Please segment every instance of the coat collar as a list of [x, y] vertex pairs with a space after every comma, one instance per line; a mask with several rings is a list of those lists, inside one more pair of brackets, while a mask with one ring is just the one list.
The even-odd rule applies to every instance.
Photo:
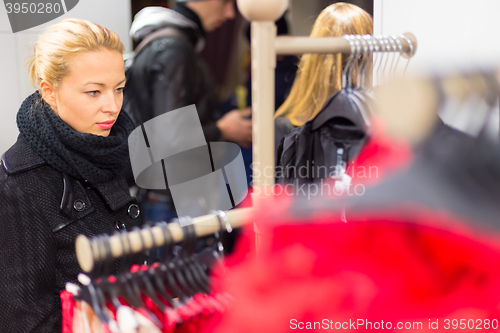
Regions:
[[[6, 152], [2, 155], [1, 160], [7, 174], [11, 175], [21, 173], [27, 171], [46, 165], [48, 165], [39, 154], [35, 152], [23, 138], [22, 135], [19, 135], [16, 143]], [[114, 211], [122, 207], [133, 200], [128, 191], [128, 187], [125, 180], [119, 177], [112, 180], [94, 185], [93, 188], [100, 193], [107, 205]], [[68, 195], [68, 193], [63, 193], [63, 197]]]
[[93, 186], [102, 196], [109, 207], [113, 210], [117, 210], [127, 204], [133, 200], [128, 189], [128, 185], [123, 177], [119, 177], [107, 182], [97, 184]]
[[36, 168], [41, 166], [47, 164], [38, 153], [35, 152], [26, 142], [21, 135], [19, 135], [15, 144], [8, 150], [2, 155], [1, 160], [3, 165], [5, 169], [8, 174], [13, 174], [18, 173]]

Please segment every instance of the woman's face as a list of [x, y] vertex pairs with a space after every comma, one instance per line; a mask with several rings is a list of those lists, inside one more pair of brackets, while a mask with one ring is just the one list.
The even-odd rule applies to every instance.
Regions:
[[69, 75], [63, 78], [58, 90], [52, 89], [46, 81], [41, 83], [42, 96], [60, 118], [75, 130], [82, 133], [88, 133], [107, 137], [119, 114], [123, 101], [123, 89], [125, 85], [124, 62], [121, 54], [115, 50], [102, 49], [98, 51], [81, 52], [69, 61]]

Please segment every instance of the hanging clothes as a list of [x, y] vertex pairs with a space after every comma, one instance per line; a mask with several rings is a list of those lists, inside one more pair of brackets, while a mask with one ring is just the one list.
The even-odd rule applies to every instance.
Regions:
[[[106, 324], [103, 324], [89, 304], [83, 301], [73, 299], [73, 294], [68, 291], [63, 290], [60, 295], [62, 307], [62, 333], [105, 333], [112, 332]], [[113, 314], [110, 310], [108, 313]]]
[[[357, 331], [370, 331], [367, 322], [390, 322], [393, 329], [398, 322], [420, 322], [428, 329], [429, 319], [444, 324], [443, 319], [470, 318], [484, 322], [499, 316], [497, 301], [500, 296], [500, 251], [497, 244], [500, 237], [467, 231], [465, 221], [424, 209], [407, 210], [405, 214], [396, 210], [381, 215], [367, 210], [352, 217], [347, 224], [341, 223], [337, 215], [318, 212], [314, 221], [304, 217], [299, 223], [285, 223], [266, 229], [273, 240], [269, 248], [250, 259], [245, 260], [225, 270], [232, 282], [222, 287], [236, 298], [234, 307], [220, 322], [205, 331], [215, 332], [253, 332], [288, 332], [299, 323], [327, 322], [327, 327], [340, 323], [363, 319], [363, 324], [355, 327]], [[266, 216], [260, 215], [259, 226], [276, 222]], [[441, 227], [455, 225], [459, 232]], [[236, 256], [245, 257], [247, 252], [237, 252]]]
[[280, 141], [276, 153], [276, 179], [277, 183], [297, 182], [298, 184], [314, 182], [335, 175], [338, 166], [351, 160], [358, 154], [367, 139], [365, 118], [362, 114], [364, 110], [360, 107], [361, 101], [353, 98], [353, 93], [345, 89], [333, 95], [326, 101], [322, 109], [315, 118], [292, 130]]
[[498, 222], [500, 195], [500, 156], [491, 152], [498, 150], [498, 145], [483, 139], [477, 139], [454, 129], [439, 121], [436, 129], [427, 141], [415, 149], [414, 156], [411, 163], [385, 179], [376, 186], [368, 188], [362, 196], [352, 198], [347, 204], [353, 211], [362, 206], [377, 207], [398, 206], [410, 204], [417, 204], [436, 209], [441, 209], [483, 225], [496, 228], [500, 227]]
[[[216, 318], [218, 320], [232, 305], [231, 299], [227, 294], [219, 293], [203, 293], [208, 289], [208, 275], [201, 274], [204, 266], [194, 263], [199, 258], [200, 262], [207, 263], [201, 258], [208, 258], [206, 251], [203, 256], [197, 254], [190, 258], [183, 256], [177, 261], [173, 261], [168, 265], [154, 264], [150, 266], [142, 266], [134, 265], [126, 275], [104, 277], [91, 281], [86, 285], [80, 288], [70, 284], [66, 287], [73, 292], [65, 290], [60, 295], [63, 312], [63, 333], [192, 333], [199, 332], [205, 324]], [[174, 300], [174, 296], [179, 298]]]
[[[225, 271], [231, 283], [217, 285], [215, 289], [229, 292], [236, 300], [233, 309], [217, 323], [207, 328], [206, 332], [232, 332], [237, 326], [239, 332], [285, 332], [302, 327], [317, 331], [324, 329], [339, 329], [338, 325], [348, 324], [347, 330], [371, 331], [374, 324], [389, 323], [393, 330], [399, 322], [421, 323], [421, 330], [438, 321], [441, 330], [454, 319], [468, 318], [481, 325], [490, 325], [499, 314], [498, 301], [500, 294], [500, 225], [498, 221], [500, 210], [500, 156], [490, 153], [498, 150], [498, 145], [466, 135], [438, 121], [434, 132], [429, 139], [409, 153], [404, 144], [392, 147], [382, 140], [379, 147], [374, 136], [354, 163], [364, 167], [375, 161], [382, 161], [382, 179], [371, 178], [363, 195], [333, 199], [329, 197], [282, 196], [265, 200], [250, 219], [256, 222], [264, 243], [255, 257], [248, 241], [238, 245], [232, 257], [227, 258]], [[253, 240], [254, 226], [245, 228], [243, 239]], [[348, 223], [343, 223], [339, 213], [345, 206]], [[398, 158], [397, 150], [407, 153]]]

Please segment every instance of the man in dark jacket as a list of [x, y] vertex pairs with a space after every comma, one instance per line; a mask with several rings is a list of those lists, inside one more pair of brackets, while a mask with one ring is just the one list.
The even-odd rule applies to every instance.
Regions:
[[[251, 144], [251, 121], [245, 117], [250, 115], [250, 109], [243, 112], [234, 110], [224, 115], [221, 119], [215, 120], [213, 115], [219, 103], [215, 90], [215, 85], [199, 53], [203, 49], [205, 41], [205, 32], [213, 31], [228, 19], [234, 19], [234, 0], [199, 0], [197, 1], [178, 1], [175, 10], [159, 7], [146, 7], [135, 16], [130, 32], [135, 42], [139, 43], [152, 33], [166, 27], [175, 28], [176, 33], [156, 38], [150, 42], [136, 55], [132, 66], [127, 75], [127, 85], [125, 93], [125, 104], [130, 103], [133, 117], [138, 125], [166, 112], [190, 105], [195, 103], [207, 142], [220, 141], [224, 140], [234, 142], [246, 148]], [[145, 218], [152, 220], [167, 220], [175, 216], [170, 191], [152, 192], [142, 195]]]

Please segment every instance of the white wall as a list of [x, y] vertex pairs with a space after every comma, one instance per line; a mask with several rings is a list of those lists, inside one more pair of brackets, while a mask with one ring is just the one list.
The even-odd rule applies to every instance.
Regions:
[[14, 143], [18, 134], [16, 122], [16, 113], [23, 100], [34, 91], [29, 81], [27, 69], [24, 65], [27, 59], [32, 53], [35, 41], [42, 30], [48, 26], [57, 22], [62, 19], [71, 17], [89, 20], [100, 24], [118, 33], [126, 48], [130, 52], [132, 43], [128, 35], [131, 18], [130, 0], [80, 0], [78, 4], [69, 12], [43, 25], [13, 34], [10, 25], [6, 10], [2, 3], [0, 7], [0, 122], [0, 155]]
[[[452, 73], [463, 70], [470, 71], [480, 69], [498, 69], [500, 65], [500, 42], [498, 38], [500, 31], [500, 0], [477, 0], [473, 1], [461, 0], [374, 0], [374, 35], [398, 35], [408, 31], [414, 33], [418, 42], [417, 54], [411, 60], [408, 68], [408, 72], [442, 74]], [[500, 114], [498, 106], [488, 124], [492, 137], [498, 138], [500, 131]], [[453, 124], [453, 119], [442, 119], [448, 123], [461, 129], [457, 124]]]
[[374, 0], [374, 35], [397, 35], [409, 31], [416, 35], [418, 42], [418, 49], [417, 53], [410, 63], [410, 68], [417, 71], [434, 69], [444, 71], [459, 67], [500, 65], [500, 44], [498, 37], [500, 30], [500, 0], [477, 0], [473, 1], [465, 0]]
[[318, 1], [302, 0], [289, 0], [288, 16], [287, 17], [289, 25], [290, 34], [297, 36], [308, 36], [310, 33], [315, 20], [323, 8], [320, 5]]

